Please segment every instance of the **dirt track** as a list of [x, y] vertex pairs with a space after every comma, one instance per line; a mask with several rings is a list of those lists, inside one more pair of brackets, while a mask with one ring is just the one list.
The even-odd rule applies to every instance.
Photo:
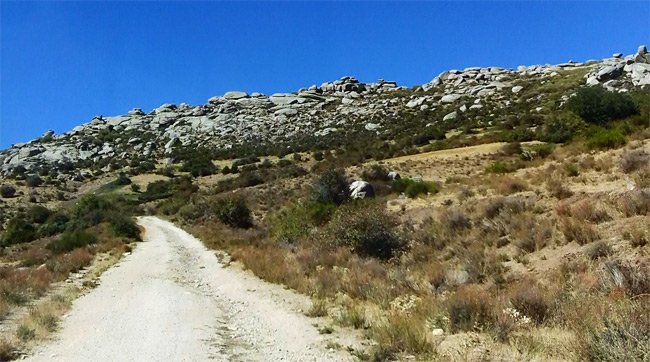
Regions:
[[[54, 339], [36, 349], [28, 361], [288, 361], [345, 361], [354, 359], [346, 352], [326, 348], [327, 341], [336, 337], [321, 335], [313, 324], [319, 321], [304, 316], [300, 311], [308, 306], [308, 300], [279, 286], [266, 283], [235, 268], [224, 268], [213, 252], [206, 249], [200, 241], [168, 222], [152, 217], [143, 217], [138, 221], [146, 230], [145, 241], [137, 246], [134, 252], [102, 276], [100, 285], [90, 293], [76, 300]], [[339, 343], [346, 345], [358, 345], [349, 337]]]

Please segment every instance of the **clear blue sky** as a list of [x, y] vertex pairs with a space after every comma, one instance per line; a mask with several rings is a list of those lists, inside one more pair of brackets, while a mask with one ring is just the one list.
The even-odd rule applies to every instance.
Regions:
[[164, 103], [203, 104], [212, 96], [231, 90], [256, 91], [267, 93], [295, 91], [302, 87], [351, 75], [368, 82], [383, 78], [409, 86], [426, 83], [443, 70], [473, 66], [515, 66], [604, 58], [615, 52], [634, 53], [639, 45], [650, 43], [650, 1], [610, 2], [597, 1], [419, 2], [264, 2], [15, 2], [0, 1], [1, 37], [0, 149], [38, 137], [50, 128], [61, 134], [99, 114], [106, 116], [124, 114], [135, 106], [147, 112]]

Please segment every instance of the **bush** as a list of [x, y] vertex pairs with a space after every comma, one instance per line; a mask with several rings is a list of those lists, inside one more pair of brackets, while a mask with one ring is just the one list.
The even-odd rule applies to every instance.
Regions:
[[587, 135], [586, 144], [590, 149], [605, 148], [605, 149], [614, 148], [620, 147], [626, 144], [626, 139], [620, 131], [616, 129], [611, 129], [599, 128]]
[[620, 197], [618, 201], [618, 209], [622, 212], [628, 217], [636, 215], [647, 215], [650, 211], [650, 189], [637, 189], [632, 191], [627, 192]]
[[545, 292], [538, 287], [534, 283], [523, 281], [522, 280], [514, 289], [510, 297], [510, 302], [517, 311], [530, 318], [537, 324], [541, 324], [546, 319], [550, 309], [549, 302], [545, 296]]
[[118, 176], [116, 180], [115, 179], [115, 184], [118, 185], [122, 186], [131, 184], [132, 182], [130, 178], [123, 172], [121, 172]]
[[572, 140], [579, 130], [579, 126], [577, 122], [573, 122], [565, 120], [554, 120], [549, 122], [542, 127], [538, 137], [541, 141], [553, 143], [564, 143]]
[[139, 199], [142, 201], [149, 201], [156, 200], [169, 197], [172, 195], [172, 183], [168, 181], [162, 180], [158, 180], [148, 184], [145, 192], [139, 195]]
[[232, 227], [245, 228], [252, 226], [252, 217], [250, 209], [247, 206], [244, 200], [240, 198], [224, 198], [216, 201], [216, 202], [213, 208], [214, 213], [218, 220]]
[[633, 115], [638, 114], [639, 110], [633, 100], [629, 95], [621, 93], [610, 92], [601, 87], [583, 87], [567, 103], [567, 108], [587, 122], [592, 124], [603, 125], [614, 120], [622, 119]]
[[575, 164], [571, 163], [565, 163], [564, 165], [564, 169], [567, 176], [570, 177], [575, 177], [579, 175], [579, 172], [578, 168]]
[[131, 185], [131, 189], [134, 193], [138, 193], [139, 192], [141, 187], [140, 186], [139, 184], [132, 183]]
[[181, 217], [186, 220], [195, 220], [202, 216], [202, 211], [193, 204], [186, 204], [181, 207], [178, 212]]
[[590, 245], [585, 249], [585, 253], [589, 258], [593, 260], [605, 257], [611, 254], [612, 250], [608, 243], [604, 241], [600, 240]]
[[578, 329], [580, 339], [585, 345], [585, 353], [584, 360], [613, 362], [618, 361], [650, 361], [650, 310], [645, 299], [617, 306], [613, 308], [602, 308], [603, 312], [598, 313], [599, 320], [597, 325], [591, 325], [583, 321], [584, 326]]
[[389, 181], [388, 172], [386, 168], [382, 166], [377, 164], [373, 164], [363, 170], [362, 174], [362, 178], [367, 181]]
[[535, 145], [531, 148], [536, 154], [538, 157], [542, 158], [546, 158], [550, 155], [552, 154], [555, 149], [555, 145], [552, 143], [544, 143], [546, 144]]
[[45, 222], [51, 215], [51, 211], [45, 207], [40, 205], [36, 205], [31, 207], [27, 212], [28, 219], [35, 223], [41, 224]]
[[472, 219], [459, 209], [450, 209], [444, 211], [440, 216], [440, 222], [444, 227], [450, 234], [457, 234], [471, 228], [472, 226]]
[[184, 162], [181, 167], [181, 171], [185, 172], [189, 172], [193, 177], [206, 176], [214, 174], [217, 170], [216, 166], [212, 162], [209, 156], [202, 154], [196, 154]]
[[114, 206], [107, 200], [98, 196], [90, 194], [82, 197], [71, 210], [70, 215], [72, 223], [72, 227], [76, 229], [84, 229], [98, 224], [106, 220], [107, 214], [113, 210]]
[[471, 331], [477, 328], [488, 326], [492, 318], [490, 310], [490, 301], [486, 293], [475, 287], [468, 287], [459, 290], [448, 298], [446, 305], [447, 312], [449, 316], [449, 328], [451, 333], [456, 333], [462, 331]]
[[62, 214], [55, 214], [50, 216], [46, 222], [39, 227], [38, 232], [38, 236], [50, 236], [65, 232], [69, 219], [66, 215]]
[[125, 215], [121, 213], [112, 213], [109, 219], [110, 229], [115, 236], [131, 238], [136, 240], [140, 240], [140, 229], [132, 218]]
[[95, 235], [88, 233], [84, 231], [75, 231], [73, 232], [67, 232], [62, 235], [61, 239], [53, 241], [47, 245], [47, 248], [53, 252], [58, 254], [68, 252], [73, 250], [77, 248], [96, 243], [97, 239]]
[[630, 173], [635, 171], [647, 165], [650, 159], [650, 155], [642, 148], [638, 148], [630, 151], [625, 151], [621, 156], [619, 163], [621, 168], [624, 173]]
[[485, 167], [485, 172], [488, 173], [497, 173], [501, 174], [510, 172], [511, 171], [505, 162], [501, 161], [494, 161], [494, 162]]
[[386, 260], [394, 256], [406, 246], [405, 242], [400, 238], [396, 231], [397, 221], [394, 217], [389, 215], [380, 206], [358, 205], [353, 205], [340, 208], [328, 225], [327, 234], [328, 241], [335, 246], [347, 246], [355, 253], [362, 256], [373, 257]]
[[414, 198], [421, 194], [436, 193], [439, 191], [439, 184], [432, 182], [418, 181], [410, 179], [403, 178], [392, 181], [392, 188], [394, 192], [407, 194], [406, 195], [411, 198]]
[[36, 175], [31, 175], [26, 177], [25, 182], [28, 187], [33, 187], [31, 188], [37, 187], [43, 184], [43, 181], [40, 176]]
[[1, 241], [0, 246], [7, 246], [15, 244], [29, 242], [35, 240], [36, 236], [36, 230], [34, 226], [21, 217], [15, 217], [9, 221], [6, 227], [6, 230]]
[[270, 235], [278, 242], [290, 244], [294, 244], [302, 238], [308, 235], [310, 230], [315, 226], [320, 226], [328, 222], [336, 210], [336, 206], [331, 204], [323, 204], [312, 201], [301, 204], [295, 205], [285, 208], [272, 217]]
[[345, 202], [349, 197], [349, 186], [343, 170], [339, 169], [329, 169], [321, 174], [316, 180], [312, 186], [311, 195], [312, 200], [316, 201], [323, 204], [334, 204], [339, 205]]
[[577, 219], [569, 217], [565, 217], [560, 220], [560, 230], [565, 236], [568, 243], [574, 240], [579, 244], [583, 245], [597, 241], [600, 237], [596, 230], [592, 225]]
[[15, 188], [9, 185], [2, 185], [0, 188], [0, 196], [2, 196], [4, 198], [9, 198], [14, 197], [16, 192]]

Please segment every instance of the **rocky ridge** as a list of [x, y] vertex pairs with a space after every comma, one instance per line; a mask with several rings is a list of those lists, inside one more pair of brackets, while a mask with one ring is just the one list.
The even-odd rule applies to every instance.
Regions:
[[[363, 83], [353, 77], [347, 76], [335, 81], [300, 89], [293, 93], [278, 93], [270, 95], [232, 91], [220, 96], [210, 98], [206, 104], [194, 106], [183, 103], [179, 105], [165, 104], [147, 113], [136, 107], [124, 115], [112, 117], [96, 116], [89, 122], [61, 135], [49, 131], [40, 138], [26, 143], [16, 144], [0, 153], [0, 172], [6, 177], [17, 171], [33, 173], [44, 167], [72, 168], [81, 162], [108, 165], [109, 161], [117, 158], [127, 160], [143, 157], [152, 160], [162, 160], [171, 156], [176, 148], [187, 146], [226, 149], [245, 144], [276, 144], [289, 143], [294, 139], [305, 136], [325, 139], [335, 134], [363, 131], [380, 134], [405, 112], [438, 111], [442, 122], [451, 122], [465, 112], [480, 112], [486, 103], [506, 107], [525, 87], [525, 80], [533, 80], [542, 84], [566, 71], [580, 69], [584, 71], [584, 84], [590, 86], [602, 86], [611, 91], [625, 92], [637, 87], [650, 87], [650, 55], [644, 45], [636, 53], [625, 57], [620, 53], [599, 61], [571, 62], [555, 65], [520, 66], [516, 69], [493, 67], [446, 71], [437, 76], [429, 83], [411, 88], [399, 86], [394, 82], [379, 80], [374, 83]], [[62, 180], [79, 177], [79, 173], [69, 172], [56, 176]]]

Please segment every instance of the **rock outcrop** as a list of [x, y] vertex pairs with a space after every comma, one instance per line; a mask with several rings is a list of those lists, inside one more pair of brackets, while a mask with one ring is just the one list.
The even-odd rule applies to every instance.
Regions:
[[[493, 67], [481, 68], [477, 67], [443, 72], [426, 84], [412, 88], [400, 87], [394, 82], [381, 79], [374, 83], [363, 83], [353, 77], [347, 76], [335, 81], [310, 86], [291, 93], [278, 93], [270, 95], [232, 91], [210, 98], [206, 104], [193, 106], [186, 104], [165, 104], [147, 113], [136, 107], [122, 115], [112, 117], [96, 116], [89, 122], [60, 135], [48, 132], [38, 139], [19, 144], [0, 152], [0, 174], [9, 175], [17, 168], [35, 172], [48, 166], [67, 170], [73, 166], [88, 167], [92, 165], [108, 168], [110, 162], [117, 160], [129, 161], [144, 158], [158, 160], [169, 158], [178, 148], [188, 146], [225, 150], [244, 145], [274, 145], [289, 144], [297, 139], [327, 139], [353, 132], [371, 132], [367, 136], [387, 134], [407, 114], [434, 117], [426, 126], [430, 127], [442, 122], [456, 122], [464, 117], [473, 117], [480, 124], [490, 126], [487, 107], [507, 107], [519, 97], [526, 97], [527, 86], [521, 83], [521, 79], [542, 83], [568, 70], [584, 70], [586, 85], [602, 86], [612, 91], [624, 92], [636, 87], [650, 87], [650, 55], [645, 46], [640, 46], [635, 54], [626, 56], [616, 54], [611, 58], [583, 63], [571, 62], [555, 65], [520, 66], [516, 69]], [[543, 94], [537, 94], [532, 98], [523, 100], [537, 105]], [[58, 175], [73, 178], [74, 174]]]

